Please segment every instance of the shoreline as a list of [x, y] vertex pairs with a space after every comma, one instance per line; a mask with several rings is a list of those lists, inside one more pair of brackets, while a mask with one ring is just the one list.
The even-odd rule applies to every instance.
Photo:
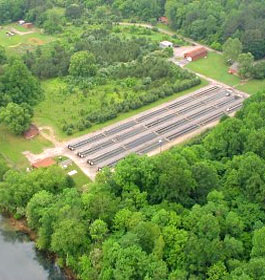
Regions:
[[[7, 221], [11, 228], [12, 228], [16, 231], [21, 232], [27, 235], [31, 241], [35, 243], [37, 238], [37, 234], [27, 226], [27, 222], [25, 217], [21, 218], [22, 219], [17, 220], [9, 213], [4, 212], [0, 212], [1, 215], [7, 219]], [[71, 269], [66, 266], [61, 267], [63, 273], [67, 280], [77, 280], [76, 276]], [[52, 253], [48, 251], [40, 250], [35, 245], [36, 249], [42, 253], [43, 253], [46, 258], [51, 261], [55, 264], [58, 257], [55, 253]]]

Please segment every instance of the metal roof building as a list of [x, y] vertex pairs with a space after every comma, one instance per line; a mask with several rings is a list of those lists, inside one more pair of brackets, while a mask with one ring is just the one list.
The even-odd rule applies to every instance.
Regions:
[[168, 41], [164, 41], [160, 42], [160, 48], [173, 48], [173, 43]]

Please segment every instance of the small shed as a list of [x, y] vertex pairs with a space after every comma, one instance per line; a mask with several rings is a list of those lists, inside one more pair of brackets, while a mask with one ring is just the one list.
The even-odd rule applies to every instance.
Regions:
[[189, 61], [195, 61], [199, 59], [207, 56], [208, 52], [206, 48], [202, 47], [198, 47], [190, 51], [185, 53], [184, 55], [184, 59], [185, 58]]
[[236, 62], [232, 64], [229, 68], [228, 73], [232, 75], [237, 75], [238, 73], [239, 64]]
[[18, 24], [21, 25], [25, 24], [25, 21], [24, 20], [20, 20], [19, 19]]
[[26, 131], [25, 131], [23, 135], [25, 139], [29, 140], [35, 138], [38, 134], [39, 136], [39, 131], [38, 127], [33, 124], [31, 124], [29, 129]]
[[25, 23], [24, 22], [23, 27], [29, 29], [33, 28], [33, 23]]
[[167, 48], [173, 48], [174, 44], [171, 42], [167, 41], [163, 41], [161, 42], [160, 43], [160, 48], [164, 49]]
[[63, 168], [67, 168], [73, 164], [72, 160], [71, 159], [67, 159], [62, 161], [58, 164]]
[[161, 17], [157, 20], [161, 23], [168, 25], [169, 23], [169, 21], [167, 17], [163, 16]]
[[56, 164], [56, 161], [54, 159], [50, 158], [45, 158], [45, 159], [38, 161], [32, 164], [32, 167], [36, 169], [48, 167]]

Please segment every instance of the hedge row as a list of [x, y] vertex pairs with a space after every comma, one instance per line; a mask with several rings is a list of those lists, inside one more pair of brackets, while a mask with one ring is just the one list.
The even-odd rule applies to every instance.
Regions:
[[137, 109], [141, 107], [157, 101], [158, 99], [167, 97], [179, 92], [183, 91], [200, 84], [201, 80], [197, 77], [190, 80], [177, 81], [174, 85], [165, 84], [159, 88], [150, 90], [144, 95], [137, 97], [133, 98], [129, 98], [120, 103], [114, 104], [103, 108], [99, 111], [94, 112], [86, 115], [83, 119], [76, 123], [65, 124], [63, 127], [63, 131], [64, 131], [69, 135], [73, 134], [76, 131], [81, 131], [91, 127], [94, 123], [95, 124], [103, 123], [107, 121], [115, 118], [120, 113], [128, 112], [128, 111]]

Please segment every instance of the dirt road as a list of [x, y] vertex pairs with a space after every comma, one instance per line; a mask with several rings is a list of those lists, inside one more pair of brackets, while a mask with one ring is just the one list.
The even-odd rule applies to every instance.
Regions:
[[14, 28], [9, 29], [14, 33], [18, 35], [22, 36], [35, 33], [35, 30], [28, 31], [26, 32], [22, 32]]

